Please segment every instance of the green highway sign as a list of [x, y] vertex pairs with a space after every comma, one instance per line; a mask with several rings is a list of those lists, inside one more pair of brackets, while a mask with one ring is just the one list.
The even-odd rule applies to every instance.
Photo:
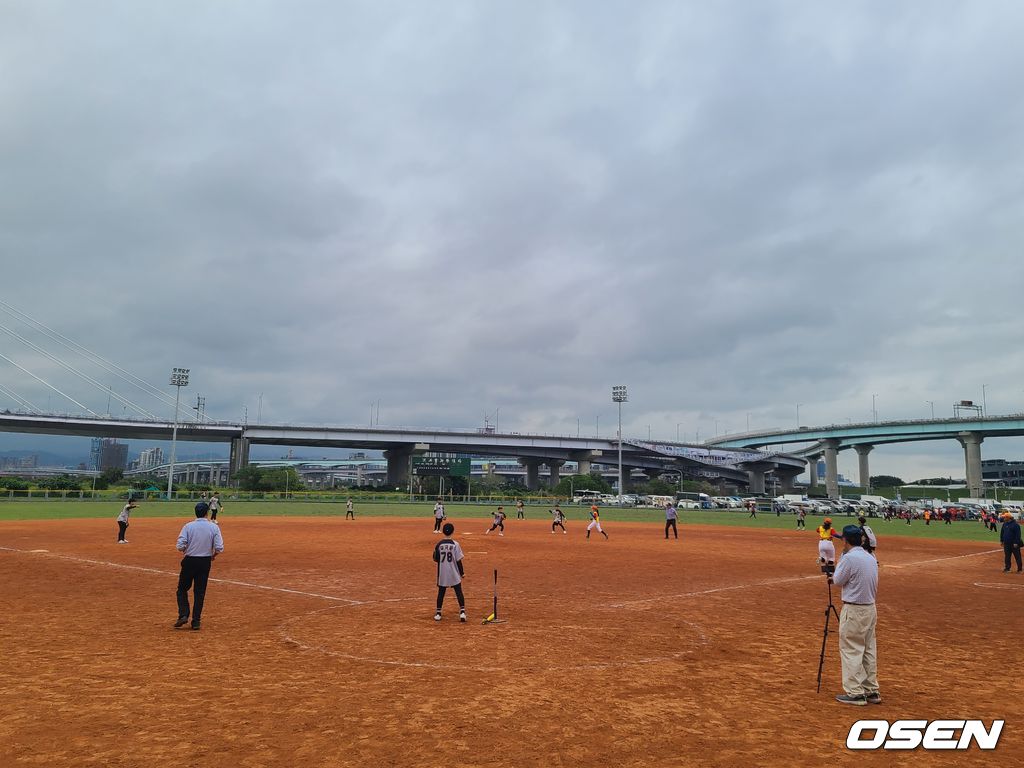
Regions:
[[471, 464], [469, 457], [433, 456], [413, 456], [413, 474], [420, 476], [438, 476], [469, 477]]

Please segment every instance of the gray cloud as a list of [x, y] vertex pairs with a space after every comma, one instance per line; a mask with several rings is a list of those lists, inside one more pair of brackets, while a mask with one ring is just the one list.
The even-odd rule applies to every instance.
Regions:
[[[808, 422], [864, 420], [876, 392], [882, 417], [925, 416], [924, 399], [947, 405], [988, 385], [994, 412], [1021, 409], [1014, 303], [1022, 274], [1017, 249], [1022, 219], [1020, 128], [1024, 117], [1013, 76], [1024, 62], [1018, 39], [1024, 12], [1013, 3], [866, 3], [841, 7], [805, 2], [499, 4], [185, 2], [172, 8], [112, 2], [99, 9], [66, 2], [3, 5], [0, 100], [0, 237], [6, 300], [160, 386], [172, 365], [187, 365], [213, 416], [235, 418], [263, 392], [267, 419], [362, 424], [369, 403], [381, 400], [382, 422], [471, 427], [500, 407], [502, 428], [568, 432], [613, 419], [609, 386], [631, 385], [626, 432], [671, 438], [715, 431], [788, 424], [799, 401]], [[937, 475], [957, 469], [955, 449], [890, 454], [900, 472]], [[46, 398], [37, 385], [6, 366], [1, 380], [29, 398]], [[5, 338], [1, 350], [42, 374], [51, 370]], [[104, 396], [63, 378], [68, 391], [100, 408]]]

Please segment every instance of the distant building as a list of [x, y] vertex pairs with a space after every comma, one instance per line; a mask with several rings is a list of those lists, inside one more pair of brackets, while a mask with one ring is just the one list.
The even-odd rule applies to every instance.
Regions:
[[[816, 465], [817, 469], [817, 475], [819, 479], [819, 483], [824, 484], [826, 475], [826, 464], [824, 459], [819, 459]], [[848, 479], [842, 474], [838, 472], [837, 476], [837, 480], [840, 485], [855, 485], [852, 481]]]
[[1024, 487], [1024, 461], [1008, 461], [1004, 459], [983, 459], [981, 463], [983, 481], [987, 483], [1015, 487]]
[[110, 469], [117, 469], [124, 470], [127, 465], [127, 461], [128, 445], [113, 439], [101, 439], [95, 466], [100, 472]]
[[0, 460], [0, 469], [8, 470], [27, 469], [35, 469], [38, 465], [38, 455], [26, 455], [28, 456], [4, 457]]
[[144, 470], [157, 466], [164, 463], [163, 452], [161, 447], [147, 449], [142, 451], [137, 462], [137, 469]]

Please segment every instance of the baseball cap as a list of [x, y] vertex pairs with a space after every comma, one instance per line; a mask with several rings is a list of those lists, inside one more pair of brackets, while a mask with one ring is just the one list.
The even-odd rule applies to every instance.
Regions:
[[832, 522], [831, 518], [827, 517], [826, 517], [823, 522], [826, 523], [830, 523]]
[[598, 510], [598, 507], [596, 505], [592, 505], [591, 508], [593, 510]]

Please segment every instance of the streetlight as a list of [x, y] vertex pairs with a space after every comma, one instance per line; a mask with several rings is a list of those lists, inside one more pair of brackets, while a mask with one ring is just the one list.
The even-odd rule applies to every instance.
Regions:
[[676, 441], [680, 443], [680, 427], [682, 423], [677, 423], [676, 426]]
[[983, 384], [982, 387], [983, 395], [982, 418], [987, 418], [987, 405], [986, 394], [987, 384]]
[[872, 395], [872, 409], [873, 419], [874, 423], [878, 423], [878, 416], [876, 407], [876, 403], [877, 393]]
[[796, 416], [797, 426], [799, 429], [800, 423], [800, 413], [799, 415], [800, 407], [804, 404], [800, 403], [796, 403]]
[[927, 400], [923, 402], [930, 405], [931, 411], [931, 417], [933, 421], [935, 417], [934, 412], [934, 401], [928, 400]]
[[180, 396], [180, 388], [188, 386], [190, 369], [180, 368], [173, 368], [170, 378], [170, 385], [177, 387], [174, 424], [172, 434], [172, 441], [169, 466], [167, 496], [169, 502], [172, 498], [174, 463], [175, 465], [176, 442], [178, 423]]
[[622, 461], [622, 438], [621, 421], [622, 403], [628, 401], [627, 390], [626, 386], [612, 386], [612, 401], [618, 404], [618, 492], [620, 499], [624, 493]]

